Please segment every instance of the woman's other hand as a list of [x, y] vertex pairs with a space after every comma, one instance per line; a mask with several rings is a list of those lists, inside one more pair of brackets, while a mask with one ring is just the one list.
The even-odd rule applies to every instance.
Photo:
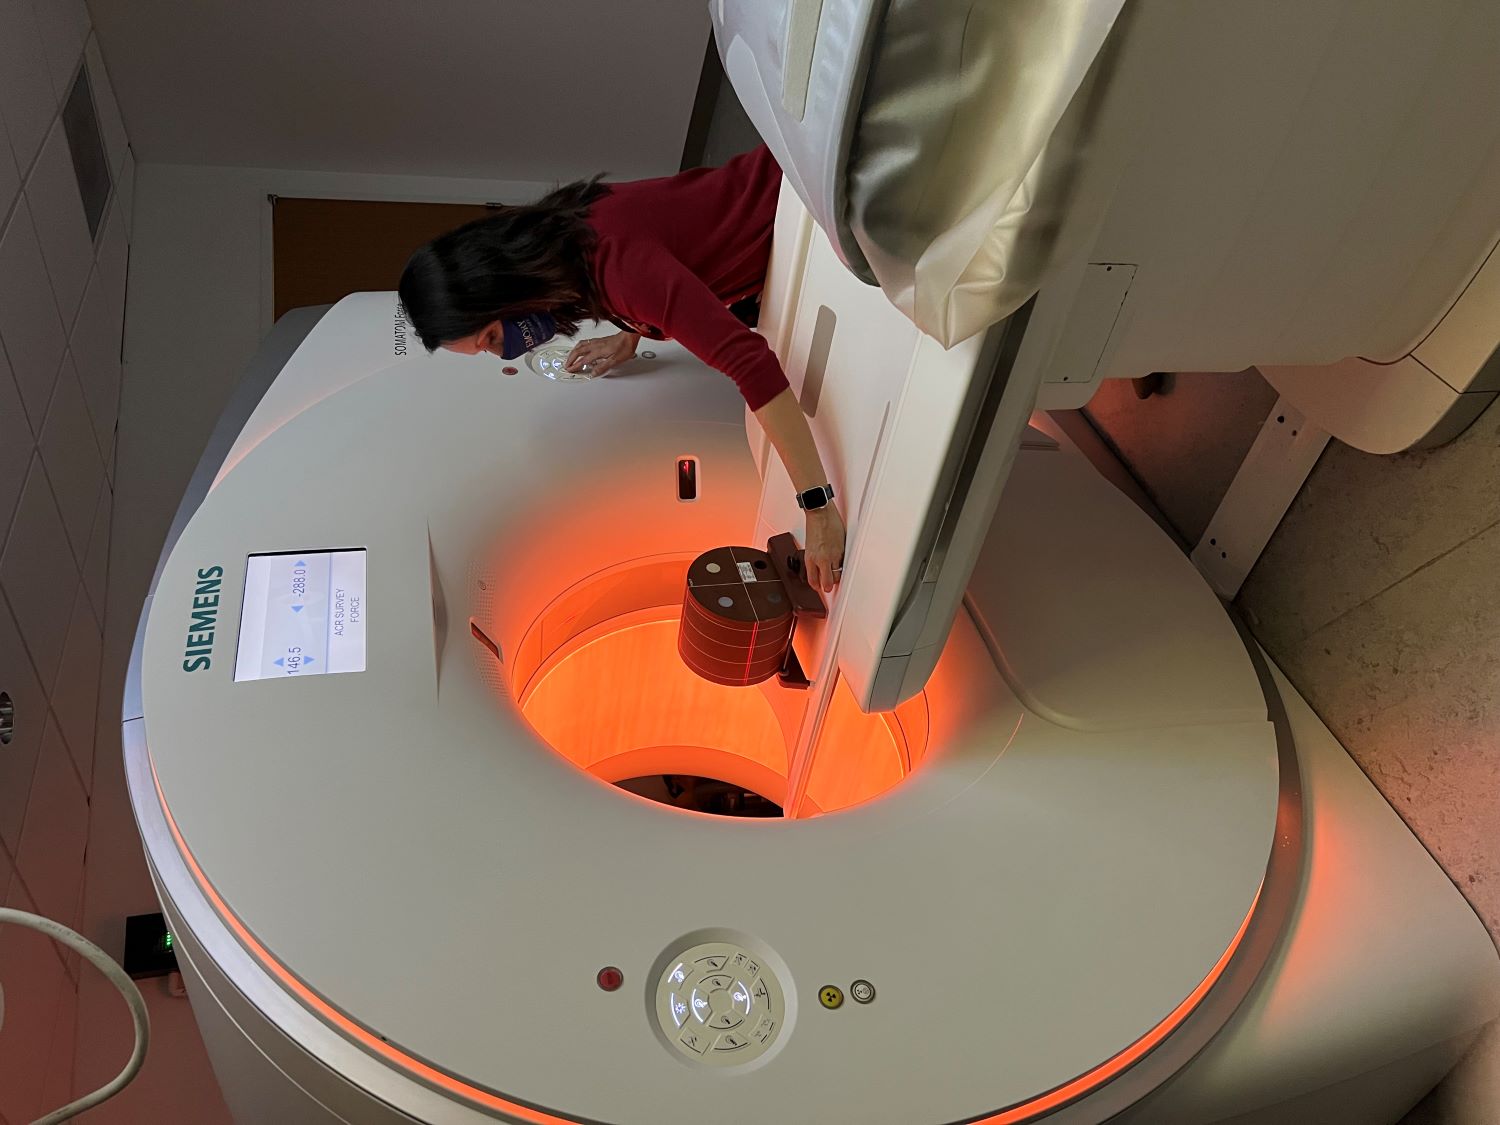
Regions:
[[843, 565], [846, 531], [840, 513], [832, 503], [822, 508], [806, 513], [806, 540], [804, 554], [804, 572], [807, 582], [815, 589], [826, 593], [831, 592], [840, 580]]
[[565, 369], [572, 373], [578, 373], [586, 367], [596, 377], [606, 375], [611, 370], [635, 355], [639, 337], [633, 333], [621, 332], [611, 336], [581, 341], [575, 345], [564, 362]]

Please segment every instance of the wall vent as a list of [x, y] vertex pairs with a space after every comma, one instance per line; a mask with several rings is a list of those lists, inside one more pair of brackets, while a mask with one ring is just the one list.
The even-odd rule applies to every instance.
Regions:
[[63, 110], [63, 122], [72, 158], [72, 162], [91, 237], [96, 240], [112, 185], [112, 180], [101, 136], [87, 70], [85, 66], [80, 68]]

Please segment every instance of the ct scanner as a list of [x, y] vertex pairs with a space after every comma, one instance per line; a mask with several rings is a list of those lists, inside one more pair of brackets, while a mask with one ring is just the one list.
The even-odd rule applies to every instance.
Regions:
[[[228, 1103], [241, 1122], [931, 1123], [1393, 1123], [1446, 1072], [1500, 1007], [1500, 958], [1464, 899], [1168, 537], [1098, 471], [1048, 411], [1076, 405], [1100, 379], [1164, 368], [1300, 367], [1413, 355], [1435, 335], [1467, 341], [1446, 369], [1351, 414], [1321, 388], [1327, 418], [1348, 432], [1438, 440], [1491, 395], [1495, 285], [1484, 264], [1500, 230], [1500, 124], [1476, 118], [1426, 144], [1471, 175], [1412, 191], [1395, 144], [1422, 114], [1381, 123], [1352, 112], [1374, 86], [1396, 86], [1419, 107], [1496, 89], [1485, 55], [1497, 29], [1481, 5], [1179, 5], [1017, 4], [1069, 31], [1062, 78], [1025, 93], [1048, 159], [1006, 172], [981, 145], [968, 167], [997, 209], [974, 239], [951, 238], [979, 191], [913, 216], [907, 245], [882, 198], [909, 198], [913, 183], [869, 174], [900, 62], [923, 58], [913, 4], [713, 4], [730, 78], [787, 170], [761, 324], [798, 390], [851, 528], [844, 584], [794, 642], [811, 687], [722, 688], [687, 672], [674, 648], [688, 564], [706, 549], [800, 530], [787, 481], [729, 382], [664, 342], [605, 380], [560, 378], [558, 341], [514, 363], [421, 351], [393, 294], [360, 294], [280, 320], [228, 404], [179, 509], [143, 612], [123, 709], [131, 798], [195, 1012]], [[780, 818], [721, 817], [669, 807], [628, 790], [657, 774], [716, 778], [782, 807]], [[1253, 98], [1236, 83], [1276, 29], [1273, 8], [1296, 28], [1275, 91]], [[1338, 126], [1357, 192], [1324, 192], [1317, 139]], [[960, 98], [936, 111], [963, 147], [994, 108]], [[928, 5], [935, 36], [966, 11], [983, 30], [986, 5]], [[1204, 84], [1193, 107], [1172, 98], [1187, 64]], [[1412, 266], [1400, 277], [1359, 268], [1365, 252]], [[1380, 51], [1417, 59], [1405, 72], [1372, 72]], [[1239, 135], [1203, 126], [1234, 100]], [[1213, 194], [1256, 169], [1254, 188]]]

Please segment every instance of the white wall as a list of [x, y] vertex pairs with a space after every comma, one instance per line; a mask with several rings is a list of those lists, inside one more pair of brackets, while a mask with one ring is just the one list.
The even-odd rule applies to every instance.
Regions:
[[[0, 477], [0, 689], [15, 698], [15, 737], [0, 749], [0, 890], [7, 905], [78, 924], [96, 771], [95, 734], [112, 499], [113, 454], [120, 380], [120, 336], [126, 284], [132, 159], [82, 0], [5, 0], [0, 5]], [[5, 990], [5, 1020], [0, 1032], [0, 1119], [27, 1122], [71, 1099], [80, 967], [45, 938], [15, 927], [0, 929], [0, 980]], [[79, 69], [87, 64], [114, 188], [96, 238], [89, 232], [59, 111]]]
[[362, 0], [90, 0], [140, 161], [553, 181], [606, 171], [625, 179], [667, 173], [677, 169], [709, 30], [707, 0], [569, 0], [428, 0], [421, 4]]

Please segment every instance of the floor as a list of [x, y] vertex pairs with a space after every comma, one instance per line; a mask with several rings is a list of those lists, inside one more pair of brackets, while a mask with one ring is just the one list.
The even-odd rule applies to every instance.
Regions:
[[[1332, 441], [1236, 599], [1260, 641], [1463, 892], [1493, 935], [1500, 939], [1500, 606], [1493, 597], [1500, 561], [1500, 411], [1492, 408], [1456, 441], [1439, 449], [1390, 457], [1373, 457]], [[1189, 546], [1197, 541], [1276, 396], [1254, 370], [1231, 375], [1189, 374], [1171, 377], [1164, 395], [1138, 401], [1129, 382], [1106, 383], [1086, 413]], [[1493, 1027], [1465, 1065], [1406, 1119], [1405, 1125], [1487, 1125], [1500, 1120], [1500, 1032]]]

